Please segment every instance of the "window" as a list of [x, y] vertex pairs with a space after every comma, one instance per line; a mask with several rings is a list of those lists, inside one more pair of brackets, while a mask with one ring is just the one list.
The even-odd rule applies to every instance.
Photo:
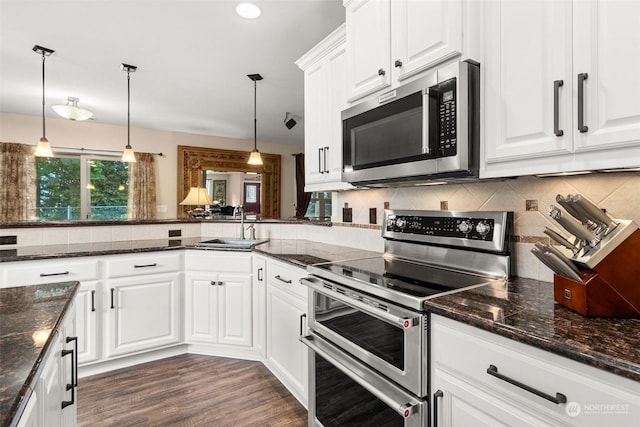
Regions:
[[330, 219], [331, 217], [332, 206], [331, 201], [331, 192], [312, 192], [311, 199], [309, 206], [305, 215], [307, 218]]
[[107, 157], [83, 156], [75, 157], [36, 158], [37, 197], [36, 202], [36, 217], [41, 220], [115, 219], [123, 219], [127, 217], [128, 183], [128, 164]]

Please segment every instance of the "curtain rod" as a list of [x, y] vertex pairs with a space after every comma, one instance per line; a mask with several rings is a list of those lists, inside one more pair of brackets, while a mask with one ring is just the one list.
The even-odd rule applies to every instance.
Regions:
[[[52, 147], [52, 150], [64, 154], [82, 154], [105, 155], [114, 155], [112, 154], [122, 155], [122, 151], [111, 150], [91, 149], [80, 148], [64, 147]], [[157, 153], [149, 153], [151, 154], [163, 157], [165, 155], [161, 152]]]

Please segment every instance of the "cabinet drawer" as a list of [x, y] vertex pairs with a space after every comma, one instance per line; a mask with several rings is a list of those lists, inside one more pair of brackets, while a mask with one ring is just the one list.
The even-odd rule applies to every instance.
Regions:
[[195, 271], [209, 271], [217, 273], [251, 273], [251, 263], [252, 257], [251, 253], [216, 252], [214, 251], [199, 251], [186, 251], [185, 268], [186, 272]]
[[67, 281], [78, 281], [97, 280], [99, 273], [98, 263], [96, 259], [82, 261], [65, 259], [53, 261], [36, 261], [12, 263], [4, 268], [4, 282], [7, 287]]
[[308, 273], [304, 269], [286, 265], [283, 263], [275, 261], [268, 261], [267, 266], [267, 281], [268, 285], [277, 287], [283, 290], [294, 293], [306, 299], [307, 297], [307, 287], [300, 283], [300, 279], [306, 277]]
[[[605, 419], [610, 420], [605, 413], [596, 413], [599, 405], [614, 404], [625, 412], [616, 417], [616, 425], [633, 425], [632, 420], [640, 419], [640, 392], [636, 383], [630, 380], [596, 368], [461, 323], [437, 316], [432, 316], [431, 351], [433, 368], [448, 373], [492, 394], [499, 401], [511, 402], [534, 413], [544, 413], [570, 425], [591, 426], [603, 425]], [[556, 404], [534, 393], [539, 391], [553, 398], [559, 397], [558, 392], [566, 397], [566, 403]], [[499, 378], [488, 373], [489, 367], [503, 377]], [[521, 386], [528, 386], [532, 390], [526, 390]], [[516, 380], [520, 385], [513, 384]]]
[[107, 277], [112, 278], [136, 276], [140, 275], [161, 273], [177, 271], [181, 270], [181, 255], [177, 254], [149, 253], [150, 254], [121, 257], [119, 256], [107, 259], [106, 266]]

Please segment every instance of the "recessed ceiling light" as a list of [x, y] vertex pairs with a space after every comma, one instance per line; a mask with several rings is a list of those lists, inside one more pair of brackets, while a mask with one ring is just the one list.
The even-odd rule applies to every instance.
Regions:
[[236, 8], [236, 12], [242, 17], [248, 19], [253, 19], [257, 18], [261, 15], [261, 11], [259, 7], [254, 4], [250, 3], [239, 3]]

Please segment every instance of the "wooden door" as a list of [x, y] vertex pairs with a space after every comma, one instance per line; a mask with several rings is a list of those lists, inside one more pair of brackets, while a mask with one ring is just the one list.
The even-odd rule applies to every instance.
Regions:
[[245, 182], [243, 192], [243, 201], [244, 211], [247, 213], [260, 213], [261, 204], [260, 191], [261, 184], [257, 182], [255, 183], [251, 183]]

